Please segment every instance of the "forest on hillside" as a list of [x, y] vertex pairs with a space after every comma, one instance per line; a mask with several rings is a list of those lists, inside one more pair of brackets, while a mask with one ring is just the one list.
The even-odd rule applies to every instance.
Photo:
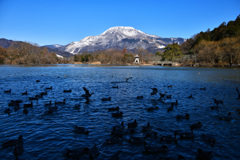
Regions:
[[230, 66], [234, 64], [240, 64], [240, 14], [235, 21], [229, 21], [227, 24], [224, 22], [218, 27], [210, 31], [209, 29], [205, 32], [201, 32], [188, 40], [180, 46], [183, 57], [182, 62], [186, 63], [194, 65], [194, 64], [210, 66]]
[[0, 64], [51, 64], [64, 63], [68, 63], [71, 61], [68, 59], [64, 59], [58, 58], [56, 54], [52, 52], [51, 54], [46, 47], [42, 48], [36, 45], [24, 42], [17, 42], [17, 41], [15, 42], [7, 48], [0, 47]]

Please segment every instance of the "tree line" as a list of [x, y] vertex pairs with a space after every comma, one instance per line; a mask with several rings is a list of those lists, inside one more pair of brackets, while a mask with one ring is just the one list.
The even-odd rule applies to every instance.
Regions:
[[165, 54], [170, 51], [177, 53], [178, 57], [177, 57], [179, 61], [186, 65], [213, 66], [231, 66], [234, 64], [240, 64], [240, 14], [235, 21], [230, 21], [226, 24], [224, 21], [220, 26], [216, 28], [211, 31], [209, 29], [205, 32], [201, 32], [191, 38], [186, 40], [182, 45], [178, 46], [175, 44], [171, 45], [175, 50], [175, 51], [167, 46], [165, 52]]
[[126, 48], [126, 47], [121, 50], [117, 49], [113, 49], [103, 50], [92, 52], [83, 52], [82, 54], [78, 54], [74, 55], [74, 60], [75, 62], [90, 63], [95, 62], [99, 62], [102, 64], [132, 64], [134, 61], [134, 57], [137, 53], [141, 58], [140, 60], [142, 64], [151, 62], [156, 56], [153, 54], [148, 52], [147, 50], [139, 48], [134, 51], [128, 51]]

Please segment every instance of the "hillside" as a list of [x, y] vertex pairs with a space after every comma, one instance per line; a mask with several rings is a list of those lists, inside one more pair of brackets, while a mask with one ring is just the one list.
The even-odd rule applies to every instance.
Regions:
[[209, 29], [205, 32], [201, 32], [197, 34], [192, 38], [186, 40], [186, 42], [181, 45], [182, 50], [183, 54], [187, 55], [184, 60], [182, 60], [186, 62], [186, 58], [187, 56], [188, 62], [187, 63], [204, 65], [209, 66], [228, 66], [226, 65], [232, 66], [232, 64], [240, 64], [240, 16], [239, 16], [234, 20], [236, 21], [229, 21], [228, 23], [224, 22], [221, 24], [216, 28], [211, 31]]
[[41, 47], [24, 42], [18, 41], [14, 41], [3, 39], [1, 39], [1, 45], [7, 48], [4, 48], [0, 46], [0, 64], [51, 64], [64, 63], [68, 63], [68, 60], [60, 58], [59, 59], [56, 53], [50, 51], [50, 53], [46, 46], [42, 48]]
[[[53, 52], [64, 57], [70, 57], [73, 55], [68, 52], [62, 51], [61, 51], [51, 46], [44, 46], [40, 48], [42, 48], [47, 47], [49, 52]], [[2, 47], [6, 49], [15, 43], [16, 44], [21, 42], [23, 41], [17, 41], [9, 40], [4, 38], [0, 38], [0, 47]]]

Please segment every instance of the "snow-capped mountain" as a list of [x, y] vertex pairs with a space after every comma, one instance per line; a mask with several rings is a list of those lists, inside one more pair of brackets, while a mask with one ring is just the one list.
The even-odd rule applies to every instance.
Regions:
[[44, 47], [55, 49], [57, 49], [61, 47], [63, 47], [63, 45], [55, 44], [53, 45], [45, 45]]
[[151, 52], [154, 52], [158, 50], [163, 49], [166, 45], [171, 44], [174, 42], [180, 44], [184, 42], [184, 38], [162, 38], [158, 36], [154, 35], [147, 34], [139, 30], [135, 29], [132, 27], [127, 27], [119, 26], [117, 27], [113, 27], [107, 30], [98, 36], [89, 36], [77, 42], [73, 42], [65, 46], [58, 48], [60, 49], [69, 52], [73, 54], [81, 53], [84, 51], [93, 52], [93, 51], [109, 49], [109, 48], [122, 49], [125, 47], [129, 50], [132, 50], [140, 48], [145, 49]]

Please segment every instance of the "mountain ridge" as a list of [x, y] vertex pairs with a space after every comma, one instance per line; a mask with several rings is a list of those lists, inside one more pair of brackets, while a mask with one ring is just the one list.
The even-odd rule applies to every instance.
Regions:
[[[53, 52], [57, 54], [58, 55], [65, 57], [71, 57], [72, 55], [72, 54], [65, 51], [62, 51], [58, 49], [58, 47], [62, 47], [64, 45], [47, 45], [45, 46], [39, 46], [37, 47], [42, 48], [47, 47], [49, 52]], [[17, 43], [24, 42], [22, 41], [16, 41], [3, 38], [0, 38], [0, 47], [2, 47], [6, 49], [15, 43], [15, 44]]]
[[133, 50], [138, 49], [140, 48], [145, 49], [151, 52], [155, 52], [162, 49], [169, 44], [176, 43], [181, 44], [186, 40], [182, 38], [163, 38], [158, 36], [145, 33], [132, 27], [118, 26], [114, 26], [116, 27], [112, 27], [105, 31], [101, 34], [97, 36], [88, 36], [78, 41], [74, 42], [72, 42], [62, 47], [56, 48], [65, 51], [66, 51], [73, 54], [76, 54], [84, 52], [84, 51], [91, 52], [99, 50], [104, 50], [112, 48], [117, 49], [122, 49], [126, 47], [129, 50]]

